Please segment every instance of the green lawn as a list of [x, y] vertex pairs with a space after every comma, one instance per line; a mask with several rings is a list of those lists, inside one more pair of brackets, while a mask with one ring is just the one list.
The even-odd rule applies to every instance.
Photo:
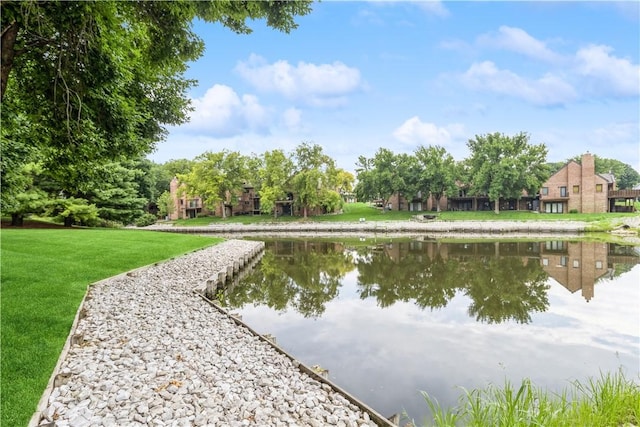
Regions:
[[34, 412], [59, 356], [88, 284], [135, 268], [147, 265], [217, 243], [222, 239], [186, 235], [130, 230], [66, 229], [2, 229], [0, 237], [1, 248], [0, 303], [1, 339], [1, 407], [0, 426], [25, 426]]
[[[492, 211], [444, 211], [439, 213], [433, 212], [385, 211], [365, 203], [350, 203], [344, 205], [343, 212], [339, 214], [332, 214], [307, 217], [306, 221], [320, 222], [357, 222], [360, 218], [364, 218], [368, 221], [391, 221], [408, 220], [419, 214], [437, 214], [438, 219], [448, 221], [480, 221], [503, 220], [526, 221], [569, 221], [606, 222], [613, 219], [639, 215], [635, 213], [561, 214], [536, 213], [528, 211], [502, 211], [497, 215]], [[283, 216], [276, 219], [271, 215], [254, 216], [246, 215], [230, 217], [225, 219], [217, 217], [203, 217], [173, 221], [174, 225], [185, 226], [201, 226], [219, 223], [281, 223], [305, 221], [302, 217]]]

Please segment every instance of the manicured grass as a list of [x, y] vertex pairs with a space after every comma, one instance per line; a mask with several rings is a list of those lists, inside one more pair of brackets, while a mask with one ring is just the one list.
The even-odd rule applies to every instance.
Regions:
[[[362, 217], [369, 221], [394, 221], [409, 220], [418, 215], [426, 214], [437, 215], [438, 220], [451, 221], [486, 221], [497, 220], [520, 221], [583, 221], [593, 223], [604, 223], [596, 231], [605, 231], [607, 228], [606, 224], [612, 220], [639, 215], [635, 213], [561, 214], [536, 213], [528, 211], [502, 211], [497, 215], [492, 211], [444, 211], [439, 213], [433, 212], [385, 211], [365, 203], [350, 203], [344, 205], [343, 212], [339, 214], [330, 214], [307, 217], [306, 221], [318, 222], [358, 222]], [[217, 217], [204, 217], [174, 221], [175, 225], [186, 226], [201, 226], [211, 224], [226, 223], [281, 223], [305, 221], [300, 217], [285, 216], [274, 219], [272, 215], [266, 215], [254, 216], [246, 215], [244, 216], [235, 216], [224, 219]]]
[[625, 377], [621, 372], [601, 374], [599, 378], [589, 378], [586, 382], [575, 381], [568, 389], [558, 394], [553, 394], [535, 387], [529, 380], [524, 380], [518, 389], [507, 382], [503, 387], [490, 386], [485, 389], [469, 391], [464, 390], [458, 408], [444, 409], [425, 392], [423, 395], [433, 415], [433, 420], [423, 425], [443, 427], [456, 426], [499, 427], [538, 426], [553, 427], [576, 426], [637, 426], [640, 422], [640, 384]]
[[217, 243], [222, 239], [134, 230], [54, 229], [3, 229], [0, 236], [1, 248], [0, 302], [1, 338], [1, 407], [0, 426], [25, 426], [34, 412], [60, 354], [88, 284], [139, 267], [147, 265]]

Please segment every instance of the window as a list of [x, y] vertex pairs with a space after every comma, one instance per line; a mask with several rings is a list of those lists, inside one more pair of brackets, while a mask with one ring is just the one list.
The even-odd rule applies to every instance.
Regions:
[[541, 191], [541, 195], [548, 195], [548, 187], [542, 187]]
[[545, 203], [545, 212], [548, 213], [563, 213], [563, 203]]
[[549, 251], [562, 251], [566, 249], [565, 246], [565, 242], [563, 241], [546, 241], [545, 244], [545, 249]]
[[603, 267], [603, 262], [601, 261], [596, 261], [595, 265], [596, 267], [596, 269], [602, 269]]
[[568, 195], [567, 191], [567, 187], [566, 186], [562, 186], [561, 188], [560, 186], [560, 196], [563, 197], [567, 197]]
[[543, 266], [548, 266], [549, 264], [549, 259], [547, 258], [543, 258], [542, 261]]
[[580, 266], [580, 264], [579, 259], [578, 261], [577, 259], [573, 261], [573, 267], [575, 268], [579, 268]]
[[603, 185], [601, 184], [596, 184], [596, 192], [600, 193], [603, 192]]
[[568, 263], [568, 256], [561, 256], [560, 259], [560, 265], [564, 267], [566, 267]]
[[579, 192], [579, 185], [574, 185], [573, 188], [573, 192], [574, 194], [578, 194]]

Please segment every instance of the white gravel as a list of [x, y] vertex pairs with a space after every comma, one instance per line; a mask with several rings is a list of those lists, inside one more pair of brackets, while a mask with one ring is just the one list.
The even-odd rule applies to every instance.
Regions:
[[203, 300], [192, 289], [204, 287], [205, 281], [263, 243], [232, 240], [171, 261], [99, 282], [90, 288], [70, 347], [60, 365], [56, 385], [51, 391], [42, 414], [42, 423], [54, 421], [57, 426], [85, 427], [92, 426], [325, 426], [329, 425], [348, 426], [376, 425], [369, 415], [331, 387], [302, 372], [292, 360]]

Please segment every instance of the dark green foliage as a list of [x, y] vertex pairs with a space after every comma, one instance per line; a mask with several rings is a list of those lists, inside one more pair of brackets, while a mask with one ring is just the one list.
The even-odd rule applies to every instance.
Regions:
[[157, 219], [155, 215], [149, 214], [144, 214], [135, 220], [135, 225], [138, 227], [144, 227], [155, 224], [155, 223]]
[[495, 212], [499, 212], [499, 198], [520, 198], [525, 190], [530, 195], [536, 194], [541, 186], [549, 177], [546, 161], [547, 149], [544, 144], [530, 145], [528, 134], [520, 133], [512, 137], [497, 133], [483, 135], [478, 135], [472, 140], [468, 141], [470, 156], [465, 162], [468, 169], [467, 173], [470, 178], [470, 188], [471, 194], [480, 195], [488, 195], [489, 199], [495, 203]]
[[[13, 210], [16, 195], [24, 191], [24, 181], [21, 176], [21, 165], [32, 162], [40, 164], [66, 195], [80, 195], [101, 180], [100, 165], [136, 159], [150, 153], [167, 132], [165, 126], [185, 123], [190, 109], [187, 90], [196, 83], [184, 77], [188, 62], [196, 60], [204, 50], [203, 42], [191, 29], [196, 17], [208, 22], [218, 22], [236, 32], [250, 33], [246, 20], [265, 19], [270, 27], [287, 32], [295, 28], [294, 17], [311, 12], [311, 2], [307, 0], [279, 2], [175, 1], [103, 1], [2, 1], [0, 5], [2, 33], [2, 63], [0, 96], [2, 100], [2, 132], [0, 140], [3, 212]], [[154, 183], [145, 174], [137, 177], [138, 191], [151, 202], [163, 191], [153, 191]], [[151, 166], [140, 160], [139, 168], [148, 172]], [[115, 215], [103, 208], [101, 214], [112, 219]]]

